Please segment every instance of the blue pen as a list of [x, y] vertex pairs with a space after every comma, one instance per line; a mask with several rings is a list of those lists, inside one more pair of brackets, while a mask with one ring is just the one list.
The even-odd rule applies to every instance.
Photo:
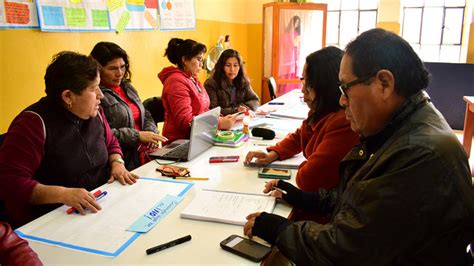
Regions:
[[107, 195], [107, 191], [104, 191], [96, 197], [96, 201], [100, 200], [102, 198]]
[[284, 102], [268, 102], [269, 105], [284, 105]]
[[[107, 191], [104, 191], [95, 197], [96, 201], [97, 201], [106, 196], [107, 195]], [[74, 209], [74, 213], [79, 214], [79, 211], [75, 210]]]

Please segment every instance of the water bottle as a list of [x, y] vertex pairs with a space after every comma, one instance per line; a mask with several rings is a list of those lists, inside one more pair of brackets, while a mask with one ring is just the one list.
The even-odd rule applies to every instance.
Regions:
[[247, 135], [249, 135], [249, 129], [250, 119], [249, 110], [250, 109], [246, 108], [243, 120], [243, 128], [242, 132]]

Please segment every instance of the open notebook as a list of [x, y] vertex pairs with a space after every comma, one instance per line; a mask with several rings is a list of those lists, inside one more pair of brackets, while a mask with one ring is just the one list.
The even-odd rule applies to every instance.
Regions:
[[245, 166], [252, 167], [266, 167], [280, 169], [298, 169], [299, 165], [306, 160], [302, 152], [298, 154], [285, 160], [277, 160], [269, 164], [259, 165], [258, 166], [255, 162], [256, 159], [255, 159]]
[[244, 225], [246, 222], [246, 216], [255, 212], [263, 212], [272, 213], [276, 203], [275, 198], [267, 195], [226, 191], [212, 190], [201, 190], [186, 208], [181, 212], [180, 217], [191, 219], [217, 222], [240, 225]]

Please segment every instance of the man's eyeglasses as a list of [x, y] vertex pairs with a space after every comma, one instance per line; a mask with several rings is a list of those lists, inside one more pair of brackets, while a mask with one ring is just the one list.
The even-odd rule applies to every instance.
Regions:
[[340, 84], [339, 87], [341, 93], [344, 97], [348, 98], [346, 91], [351, 87], [358, 84], [363, 83], [367, 81], [376, 75], [376, 73], [374, 74], [372, 74], [361, 77], [354, 80], [350, 82], [344, 84]]

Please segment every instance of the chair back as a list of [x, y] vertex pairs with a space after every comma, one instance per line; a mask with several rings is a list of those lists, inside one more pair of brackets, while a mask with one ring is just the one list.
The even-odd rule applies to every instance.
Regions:
[[274, 78], [275, 77], [269, 77], [268, 80], [268, 84], [269, 92], [271, 100], [275, 99], [276, 98], [276, 94], [275, 92], [277, 88], [276, 86], [276, 82]]
[[143, 104], [146, 110], [148, 110], [151, 114], [156, 124], [157, 123], [164, 122], [164, 117], [165, 111], [163, 106], [161, 97], [153, 97], [146, 99], [143, 103]]
[[[0, 201], [0, 221], [8, 221], [8, 216], [7, 218], [5, 207], [3, 201]], [[2, 134], [0, 134], [0, 147], [1, 147], [6, 135], [6, 133]]]
[[2, 134], [0, 134], [0, 148], [2, 144], [6, 135], [6, 133]]

